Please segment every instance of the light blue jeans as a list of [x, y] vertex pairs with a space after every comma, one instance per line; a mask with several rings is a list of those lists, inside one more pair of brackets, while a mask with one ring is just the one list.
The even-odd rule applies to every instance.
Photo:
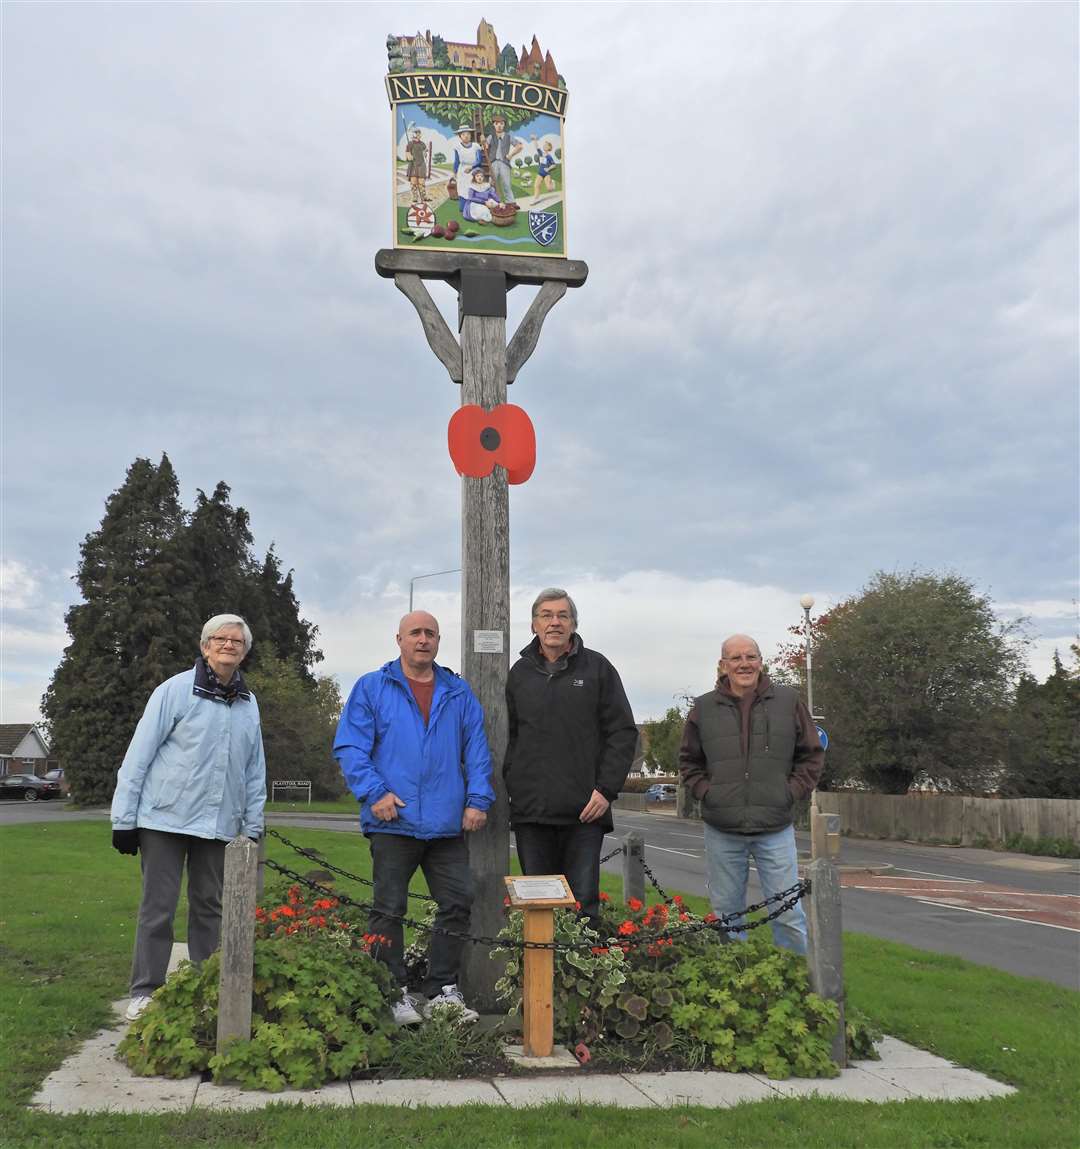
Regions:
[[[711, 908], [718, 916], [736, 914], [746, 908], [749, 861], [753, 858], [764, 896], [769, 897], [790, 887], [798, 881], [797, 851], [793, 825], [778, 831], [749, 834], [725, 832], [704, 824], [708, 890]], [[801, 902], [770, 923], [776, 945], [801, 954], [806, 954], [807, 942], [806, 918]], [[731, 930], [730, 936], [742, 940], [746, 932]]]

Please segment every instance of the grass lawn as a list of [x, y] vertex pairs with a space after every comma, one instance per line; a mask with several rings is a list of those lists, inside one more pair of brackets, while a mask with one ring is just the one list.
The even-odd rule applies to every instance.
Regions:
[[[145, 1116], [103, 1114], [52, 1116], [24, 1109], [42, 1079], [110, 1017], [109, 1002], [124, 995], [139, 888], [138, 861], [110, 850], [107, 827], [98, 821], [7, 826], [0, 830], [0, 877], [9, 892], [0, 922], [0, 1146], [98, 1147], [255, 1146], [386, 1146], [554, 1147], [674, 1145], [708, 1149], [791, 1146], [806, 1149], [860, 1146], [869, 1149], [1074, 1149], [1080, 1142], [1080, 993], [859, 935], [845, 936], [849, 998], [889, 1033], [1017, 1086], [1020, 1094], [992, 1101], [940, 1103], [921, 1101], [876, 1105], [830, 1100], [776, 1100], [725, 1110], [624, 1111], [588, 1106], [549, 1106], [529, 1111], [467, 1108], [410, 1111], [386, 1107], [320, 1110], [279, 1104], [266, 1110]], [[287, 835], [356, 873], [369, 873], [366, 845], [360, 835], [285, 829]], [[285, 847], [270, 839], [269, 855], [287, 864]], [[619, 880], [604, 876], [605, 889], [617, 896]]]
[[[359, 824], [360, 805], [353, 796], [349, 795], [335, 800], [314, 800], [309, 804], [306, 800], [292, 801], [280, 800], [266, 803], [265, 810], [266, 814], [281, 813], [294, 813], [298, 814], [315, 813], [327, 813], [348, 814], [354, 816]], [[287, 832], [287, 825], [282, 825], [282, 832]]]

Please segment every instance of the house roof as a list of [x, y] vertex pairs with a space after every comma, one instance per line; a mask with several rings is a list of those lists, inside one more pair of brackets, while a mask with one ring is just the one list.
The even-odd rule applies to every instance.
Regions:
[[40, 731], [37, 731], [35, 725], [30, 723], [20, 724], [0, 724], [0, 755], [12, 755], [19, 744], [31, 731], [35, 731], [43, 746], [47, 748], [47, 744]]

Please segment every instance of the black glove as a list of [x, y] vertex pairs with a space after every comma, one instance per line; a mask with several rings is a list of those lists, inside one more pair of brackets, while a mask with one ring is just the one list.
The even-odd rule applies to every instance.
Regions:
[[139, 848], [139, 830], [135, 829], [112, 829], [112, 845], [120, 854], [137, 855]]

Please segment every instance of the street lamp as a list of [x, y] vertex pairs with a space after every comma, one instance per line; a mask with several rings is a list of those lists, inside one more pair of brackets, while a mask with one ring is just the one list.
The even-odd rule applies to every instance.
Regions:
[[415, 576], [410, 579], [409, 600], [409, 613], [413, 612], [413, 589], [415, 581], [423, 579], [451, 573], [460, 573], [461, 568], [450, 568], [450, 569], [427, 573]]
[[814, 604], [815, 600], [812, 594], [804, 594], [800, 599], [800, 604], [804, 611], [805, 627], [805, 650], [807, 693], [807, 706], [812, 719], [814, 714], [812, 688], [812, 654], [811, 631], [810, 611]]

